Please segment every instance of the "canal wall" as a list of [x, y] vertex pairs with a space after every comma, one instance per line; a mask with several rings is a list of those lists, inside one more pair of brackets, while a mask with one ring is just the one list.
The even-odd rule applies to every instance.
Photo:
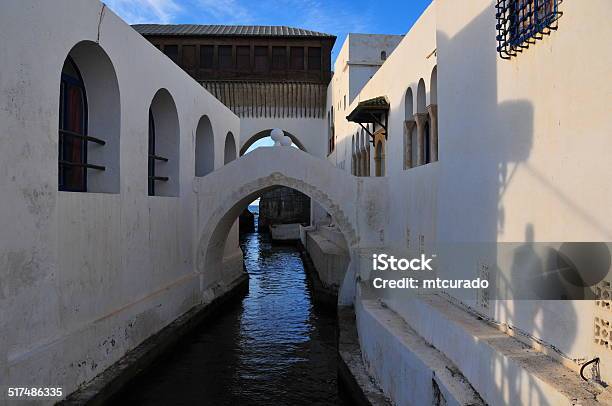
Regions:
[[295, 224], [310, 224], [310, 198], [302, 193], [287, 187], [279, 187], [263, 193], [260, 198], [258, 225], [260, 231], [268, 231], [269, 227], [274, 225]]
[[[388, 102], [388, 122], [385, 129], [384, 164], [390, 195], [379, 198], [389, 203], [385, 224], [379, 229], [381, 250], [402, 252], [406, 255], [440, 253], [442, 247], [466, 247], [453, 255], [441, 255], [436, 271], [441, 278], [452, 278], [459, 274], [473, 278], [491, 276], [496, 268], [505, 273], [497, 279], [498, 286], [510, 295], [515, 288], [512, 278], [546, 272], [547, 256], [532, 255], [533, 269], [521, 263], [521, 252], [516, 252], [515, 263], [499, 263], [503, 245], [520, 242], [527, 252], [532, 245], [554, 241], [605, 242], [612, 236], [612, 218], [609, 214], [612, 188], [608, 179], [611, 124], [608, 111], [610, 84], [599, 79], [610, 76], [611, 54], [599, 55], [597, 50], [606, 48], [610, 25], [605, 23], [612, 14], [609, 2], [597, 0], [586, 8], [575, 2], [556, 2], [562, 15], [551, 30], [509, 59], [502, 59], [497, 50], [495, 0], [475, 0], [458, 7], [456, 0], [434, 0], [351, 103], [341, 109], [347, 88], [342, 83], [351, 71], [350, 48], [361, 45], [348, 37], [336, 61], [334, 79], [328, 91], [328, 105], [338, 109], [334, 124], [336, 146], [327, 159], [349, 172], [356, 162], [356, 145], [363, 144], [363, 128], [345, 118], [364, 101], [384, 96]], [[597, 357], [601, 359], [600, 378], [607, 382], [612, 379], [612, 355], [607, 337], [611, 311], [601, 301], [577, 300], [489, 300], [475, 291], [468, 298], [449, 292], [482, 315], [526, 336], [535, 348], [557, 348], [575, 376], [580, 365]], [[430, 163], [410, 156], [413, 151], [424, 153], [423, 127], [426, 122], [440, 131], [437, 139], [432, 126], [430, 147], [440, 153]], [[407, 321], [413, 312], [396, 292], [384, 292], [383, 296], [398, 296], [387, 304]], [[596, 291], [606, 292], [611, 278], [601, 276]], [[595, 274], [590, 268], [581, 270], [588, 279]], [[431, 309], [423, 308], [425, 319]]]
[[[402, 298], [401, 305], [410, 312], [397, 313], [393, 309], [398, 303], [388, 299], [374, 299], [363, 297], [368, 283], [360, 283], [355, 307], [356, 321], [362, 359], [366, 369], [385, 394], [397, 404], [405, 404], [510, 405], [535, 404], [539, 405], [610, 404], [612, 397], [604, 387], [582, 380], [571, 365], [514, 335], [504, 328], [485, 319], [445, 295], [426, 295]], [[506, 385], [509, 379], [514, 385]]]
[[244, 276], [235, 281], [225, 293], [221, 294], [210, 303], [195, 306], [158, 332], [154, 334], [125, 355], [110, 367], [57, 404], [64, 406], [73, 406], [84, 405], [93, 406], [111, 404], [115, 402], [114, 398], [131, 382], [154, 365], [156, 361], [162, 358], [171, 352], [173, 348], [180, 344], [182, 339], [204, 323], [223, 313], [225, 308], [230, 302], [241, 299], [248, 292], [249, 278], [245, 272]]
[[344, 279], [350, 260], [348, 248], [341, 232], [335, 228], [325, 225], [320, 225], [311, 227], [303, 227], [301, 232], [302, 238], [302, 243], [313, 262], [314, 268], [319, 278], [327, 289], [331, 289], [337, 293]]

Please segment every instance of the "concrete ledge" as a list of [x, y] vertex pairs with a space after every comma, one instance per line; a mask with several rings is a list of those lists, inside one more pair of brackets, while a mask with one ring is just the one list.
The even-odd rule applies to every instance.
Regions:
[[608, 393], [584, 381], [574, 372], [553, 359], [503, 332], [441, 296], [431, 295], [422, 297], [389, 302], [390, 307], [402, 305], [402, 316], [416, 332], [453, 362], [488, 404], [497, 405], [587, 405], [608, 404]]
[[300, 241], [297, 241], [297, 248], [300, 254], [308, 281], [312, 288], [313, 298], [315, 303], [335, 310], [338, 302], [338, 293], [335, 289], [326, 287], [322, 282], [320, 278], [317, 270], [310, 256]]
[[334, 240], [327, 237], [330, 233], [334, 239], [341, 238], [338, 232], [333, 232], [329, 230], [322, 232], [317, 230], [307, 232], [306, 237], [306, 247], [319, 276], [323, 284], [327, 287], [337, 290], [343, 281], [350, 259], [348, 251], [340, 245], [336, 244]]
[[300, 223], [294, 223], [292, 224], [284, 224], [270, 225], [269, 229], [271, 236], [272, 242], [292, 242], [299, 241], [300, 237]]
[[456, 366], [442, 353], [430, 345], [409, 326], [400, 316], [377, 301], [364, 300], [359, 303], [357, 311], [361, 345], [367, 370], [373, 376], [384, 391], [397, 404], [419, 405], [423, 404], [436, 405], [485, 405], [485, 403]]
[[223, 304], [242, 296], [248, 291], [248, 275], [243, 273], [226, 292], [209, 303], [196, 306], [184, 314], [126, 354], [118, 361], [79, 389], [68, 396], [65, 400], [58, 402], [59, 405], [105, 405], [127, 384], [139, 374], [145, 370], [162, 355], [178, 343], [180, 339], [197, 327], [204, 321], [217, 313]]
[[339, 385], [344, 389], [342, 392], [350, 396], [351, 404], [360, 406], [363, 405], [387, 406], [393, 404], [384, 395], [382, 391], [376, 384], [372, 378], [368, 373], [362, 359], [362, 355], [360, 347], [353, 308], [348, 307], [338, 307], [338, 351], [339, 355], [338, 378]]

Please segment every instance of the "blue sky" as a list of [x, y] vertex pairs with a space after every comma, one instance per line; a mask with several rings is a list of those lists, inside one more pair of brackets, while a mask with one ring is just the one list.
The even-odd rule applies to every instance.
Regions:
[[293, 26], [333, 34], [338, 37], [334, 51], [333, 58], [348, 32], [402, 34], [406, 33], [431, 0], [253, 0], [105, 0], [108, 6], [129, 23], [210, 24], [273, 25]]

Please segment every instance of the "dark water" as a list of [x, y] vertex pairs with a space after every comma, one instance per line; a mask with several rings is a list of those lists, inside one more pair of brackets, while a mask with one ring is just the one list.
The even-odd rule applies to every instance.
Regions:
[[242, 301], [230, 306], [218, 317], [205, 323], [193, 334], [188, 337], [166, 358], [131, 385], [117, 400], [121, 403], [142, 405], [340, 405], [337, 382], [336, 323], [333, 312], [326, 313], [314, 308], [300, 256], [295, 247], [271, 245], [267, 236], [254, 233], [241, 235], [241, 244], [250, 278], [249, 293]]

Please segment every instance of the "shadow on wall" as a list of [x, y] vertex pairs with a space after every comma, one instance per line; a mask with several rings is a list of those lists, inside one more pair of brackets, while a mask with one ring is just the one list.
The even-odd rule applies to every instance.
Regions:
[[[502, 197], [511, 183], [516, 168], [529, 159], [533, 143], [534, 131], [534, 107], [529, 100], [512, 100], [499, 103], [497, 84], [496, 21], [494, 5], [487, 3], [486, 8], [451, 38], [441, 31], [437, 31], [438, 66], [439, 130], [440, 163], [438, 237], [443, 245], [466, 243], [497, 242], [499, 234], [510, 219], [506, 218]], [[520, 404], [526, 393], [533, 404], [547, 404], [544, 394], [539, 391], [532, 378], [503, 363], [492, 360], [487, 372], [481, 372], [497, 378], [497, 388], [477, 388], [488, 402], [501, 398], [507, 404]], [[531, 335], [541, 337], [545, 331], [558, 331], [560, 319], [549, 313], [543, 314], [550, 302], [533, 301], [518, 303], [511, 301], [499, 301], [497, 311], [504, 313], [508, 321]], [[559, 340], [564, 348], [570, 347], [576, 340], [577, 314], [570, 301], [557, 301], [555, 311], [567, 326]], [[488, 244], [492, 247], [485, 257], [477, 250], [466, 252], [460, 262], [464, 275], [479, 276], [479, 263], [495, 264], [499, 253], [496, 244]], [[440, 273], [445, 277], [457, 276], [457, 258], [446, 259], [440, 258]], [[528, 252], [537, 231], [532, 224], [525, 229], [526, 239], [522, 252]], [[441, 15], [449, 15], [454, 2], [439, 3]], [[490, 307], [479, 307], [480, 311], [491, 313]], [[492, 300], [488, 306], [495, 306]]]

